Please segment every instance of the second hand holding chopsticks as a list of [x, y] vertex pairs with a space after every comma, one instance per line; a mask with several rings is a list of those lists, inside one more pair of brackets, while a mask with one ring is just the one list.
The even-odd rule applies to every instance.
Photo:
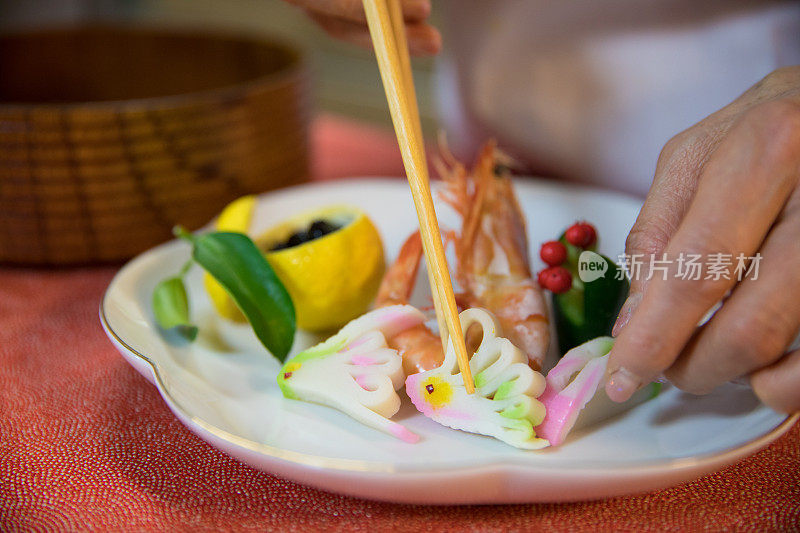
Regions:
[[[392, 23], [392, 15], [385, 0], [363, 0], [367, 20], [391, 114], [418, 217], [423, 246], [430, 273], [434, 300], [437, 306], [438, 315], [444, 315], [447, 331], [453, 344], [466, 390], [470, 394], [474, 392], [474, 385], [450, 277], [430, 189], [428, 171], [415, 96], [409, 87], [413, 86], [409, 66], [403, 63]], [[393, 11], [401, 17], [395, 26], [402, 31], [402, 14], [396, 5]], [[413, 105], [409, 98], [414, 98]]]

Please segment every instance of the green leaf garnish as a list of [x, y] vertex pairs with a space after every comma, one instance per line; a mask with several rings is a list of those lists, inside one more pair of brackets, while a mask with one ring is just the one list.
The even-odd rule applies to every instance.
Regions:
[[198, 331], [196, 326], [191, 323], [189, 315], [189, 307], [186, 289], [181, 277], [176, 276], [161, 281], [155, 288], [153, 293], [152, 304], [155, 317], [158, 324], [162, 329], [169, 330], [175, 328], [177, 332], [190, 341], [195, 339]]
[[181, 228], [176, 228], [175, 234], [193, 244], [192, 258], [199, 264], [225, 288], [247, 319], [260, 342], [278, 359], [283, 362], [292, 346], [296, 329], [295, 310], [288, 292], [258, 248], [249, 237], [241, 233], [225, 232], [214, 232], [196, 236], [190, 234]]

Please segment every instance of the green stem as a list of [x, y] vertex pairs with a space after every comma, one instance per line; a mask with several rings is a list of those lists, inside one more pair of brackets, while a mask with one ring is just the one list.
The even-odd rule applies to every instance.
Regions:
[[191, 232], [187, 231], [183, 226], [177, 225], [172, 230], [173, 234], [177, 237], [193, 244], [196, 242], [196, 238]]
[[193, 259], [189, 259], [182, 267], [176, 276], [180, 278], [184, 278], [194, 263]]

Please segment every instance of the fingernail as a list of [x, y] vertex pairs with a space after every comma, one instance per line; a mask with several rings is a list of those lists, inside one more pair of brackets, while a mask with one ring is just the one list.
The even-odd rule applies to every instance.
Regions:
[[642, 297], [641, 293], [634, 293], [628, 297], [622, 307], [618, 317], [612, 329], [612, 336], [617, 337], [621, 331], [628, 323], [633, 313], [641, 301]]
[[641, 380], [621, 366], [613, 373], [606, 384], [606, 393], [612, 401], [619, 402], [623, 402], [629, 399], [633, 394], [641, 386]]

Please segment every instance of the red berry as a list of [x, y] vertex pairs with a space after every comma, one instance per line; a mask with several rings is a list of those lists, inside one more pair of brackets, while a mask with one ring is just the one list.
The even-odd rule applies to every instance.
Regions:
[[588, 236], [587, 241], [584, 247], [588, 247], [594, 245], [597, 240], [597, 232], [594, 226], [587, 222], [583, 221], [581, 224], [585, 232]]
[[556, 241], [550, 241], [543, 243], [540, 249], [540, 256], [543, 261], [550, 266], [557, 266], [562, 264], [566, 260], [567, 254], [567, 250], [563, 243]]
[[540, 271], [537, 276], [537, 280], [540, 287], [544, 289], [547, 289], [547, 272], [550, 268], [547, 268]]
[[597, 236], [595, 228], [590, 224], [584, 221], [575, 223], [566, 230], [565, 235], [566, 240], [571, 244], [577, 247], [586, 248], [595, 243]]
[[569, 290], [572, 286], [572, 276], [566, 268], [559, 266], [554, 266], [542, 270], [538, 275], [538, 283], [544, 288], [556, 294], [560, 294]]

